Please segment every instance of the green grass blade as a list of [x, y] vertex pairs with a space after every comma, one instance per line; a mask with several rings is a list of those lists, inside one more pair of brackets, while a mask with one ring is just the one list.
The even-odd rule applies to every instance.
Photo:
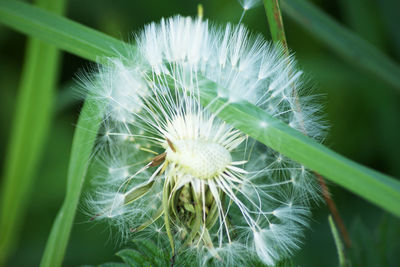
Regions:
[[[283, 44], [284, 52], [285, 50], [286, 55], [289, 55], [288, 45], [287, 44], [286, 37], [283, 24], [282, 17], [279, 5], [279, 0], [264, 0], [264, 5], [269, 23], [269, 27], [272, 34], [272, 38], [275, 43], [279, 43]], [[324, 178], [317, 173], [315, 173], [318, 180], [321, 186], [323, 196], [331, 214], [333, 214], [336, 221], [340, 227], [341, 233], [345, 240], [350, 244], [348, 236], [347, 231], [337, 210], [336, 205], [331, 197], [329, 192], [329, 188], [326, 184]], [[296, 103], [298, 103], [298, 95], [296, 90], [292, 88], [293, 93]], [[296, 105], [297, 111], [301, 112], [301, 108], [300, 105]], [[300, 129], [302, 133], [306, 132], [302, 129]]]
[[128, 46], [125, 43], [109, 36], [57, 15], [49, 13], [44, 10], [22, 2], [16, 1], [8, 1], [0, 0], [0, 23], [4, 24], [27, 35], [39, 38], [64, 50], [95, 62], [98, 56], [117, 56], [125, 51], [124, 46]]
[[329, 215], [328, 218], [329, 225], [333, 236], [336, 248], [338, 254], [339, 264], [340, 267], [344, 267], [346, 266], [346, 262], [343, 243], [340, 238], [339, 234], [333, 219], [331, 215]]
[[[16, 102], [16, 106], [5, 163], [0, 196], [0, 266], [4, 265], [9, 255], [13, 250], [18, 241], [19, 229], [23, 222], [34, 182], [37, 166], [40, 161], [52, 117], [52, 108], [58, 75], [60, 56], [59, 50], [53, 46], [34, 38], [29, 38], [27, 44], [25, 58], [20, 85]], [[59, 14], [65, 13], [65, 0], [38, 0], [37, 5]]]
[[264, 6], [266, 13], [268, 21], [270, 31], [272, 39], [275, 43], [280, 42], [283, 46], [286, 52], [288, 52], [288, 50], [284, 27], [280, 10], [279, 4], [279, 0], [263, 0]]
[[266, 112], [247, 102], [235, 103], [230, 103], [225, 99], [220, 98], [213, 100], [218, 97], [216, 93], [216, 84], [209, 82], [202, 87], [201, 94], [203, 105], [207, 105], [212, 102], [211, 108], [214, 112], [220, 110], [223, 105], [224, 107], [218, 115], [220, 118], [246, 133], [264, 144], [311, 169], [322, 175], [326, 178], [340, 185], [358, 195], [374, 203], [384, 209], [400, 217], [400, 182], [388, 176], [379, 173], [354, 162], [338, 154], [297, 131], [280, 121], [274, 118]]
[[74, 135], [73, 140], [69, 165], [67, 181], [67, 189], [65, 198], [62, 206], [58, 213], [50, 233], [40, 267], [50, 267], [61, 266], [68, 242], [74, 219], [87, 169], [90, 156], [92, 152], [99, 127], [103, 117], [104, 108], [89, 97], [85, 102], [80, 115]]
[[283, 0], [281, 4], [284, 12], [302, 26], [319, 40], [345, 58], [351, 63], [372, 73], [379, 77], [400, 92], [400, 66], [379, 50], [369, 43], [341, 25], [307, 1], [291, 0]]

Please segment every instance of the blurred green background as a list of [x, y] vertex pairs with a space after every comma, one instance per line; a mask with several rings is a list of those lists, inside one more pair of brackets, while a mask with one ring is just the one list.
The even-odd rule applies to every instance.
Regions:
[[[315, 87], [315, 93], [325, 95], [325, 109], [330, 128], [325, 144], [345, 156], [394, 177], [400, 177], [400, 92], [373, 75], [356, 67], [336, 54], [294, 22], [284, 12], [283, 17], [289, 47], [295, 54], [300, 66], [310, 77]], [[74, 126], [78, 117], [81, 104], [72, 89], [77, 73], [93, 64], [75, 56], [64, 53], [53, 122], [41, 165], [39, 169], [17, 250], [10, 259], [9, 266], [38, 266], [52, 223], [64, 197], [67, 167]], [[132, 33], [141, 29], [144, 24], [177, 14], [194, 16], [197, 12], [197, 4], [202, 3], [204, 7], [204, 17], [219, 23], [238, 22], [243, 10], [235, 0], [170, 0], [166, 1], [154, 0], [139, 1], [117, 0], [69, 0], [68, 5], [68, 18], [127, 41], [133, 38]], [[351, 234], [353, 245], [348, 254], [353, 260], [353, 266], [400, 266], [400, 221], [363, 200], [330, 183], [333, 197]], [[397, 63], [400, 59], [400, 19], [398, 13], [400, 9], [400, 0], [337, 0], [326, 1], [312, 1], [328, 14], [383, 51]], [[23, 35], [0, 25], [0, 161], [4, 162], [19, 80], [21, 72], [26, 39]], [[68, 266], [92, 264], [118, 260], [113, 254], [129, 244], [121, 245], [107, 226], [88, 223], [88, 218], [78, 212], [64, 263]], [[313, 219], [301, 250], [294, 255], [295, 266], [338, 266], [335, 247], [327, 221], [328, 211], [326, 205], [315, 206]], [[263, 7], [259, 6], [246, 13], [243, 22], [251, 29], [269, 37], [267, 21]]]

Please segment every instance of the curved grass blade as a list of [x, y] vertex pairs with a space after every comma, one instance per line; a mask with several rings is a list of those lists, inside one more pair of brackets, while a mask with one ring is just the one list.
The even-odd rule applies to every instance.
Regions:
[[341, 25], [307, 1], [291, 0], [284, 0], [281, 5], [284, 12], [302, 26], [319, 40], [345, 58], [351, 63], [372, 73], [379, 77], [394, 88], [400, 91], [400, 66], [379, 50], [369, 43]]
[[[18, 242], [19, 230], [23, 222], [34, 182], [37, 167], [40, 161], [53, 114], [52, 109], [58, 74], [60, 58], [60, 53], [57, 48], [34, 38], [28, 38], [21, 80], [16, 102], [16, 106], [5, 163], [0, 196], [0, 266], [4, 265], [8, 257]], [[64, 13], [66, 0], [37, 0], [36, 5], [58, 14]]]
[[36, 37], [56, 46], [61, 49], [90, 60], [96, 61], [100, 55], [102, 57], [109, 56], [118, 56], [126, 51], [127, 44], [121, 41], [102, 33], [60, 16], [47, 12], [44, 10], [22, 2], [16, 1], [2, 1], [0, 3], [0, 23], [4, 24], [16, 30], [31, 36]]
[[92, 152], [99, 127], [103, 117], [104, 107], [94, 100], [89, 96], [85, 102], [80, 115], [74, 135], [73, 140], [69, 165], [67, 183], [66, 195], [62, 206], [58, 213], [50, 233], [42, 260], [40, 266], [47, 267], [61, 266], [62, 262], [68, 242], [80, 196], [90, 157]]
[[338, 255], [339, 262], [339, 266], [342, 267], [346, 267], [346, 260], [345, 256], [344, 247], [339, 235], [338, 231], [331, 215], [329, 215], [328, 218], [329, 225], [331, 230], [332, 234], [335, 244]]

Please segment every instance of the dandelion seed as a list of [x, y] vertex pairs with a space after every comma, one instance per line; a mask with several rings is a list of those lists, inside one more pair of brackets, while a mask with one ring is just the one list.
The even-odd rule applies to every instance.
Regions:
[[242, 20], [247, 10], [248, 10], [256, 6], [261, 3], [261, 0], [238, 0], [239, 4], [242, 6], [243, 10], [241, 17], [239, 21], [240, 24]]
[[258, 0], [238, 0], [240, 4], [243, 8], [243, 9], [248, 10], [259, 4], [262, 1]]
[[[267, 42], [260, 36], [251, 35], [245, 27], [228, 24], [224, 27], [212, 25], [206, 20], [176, 16], [147, 26], [136, 37], [138, 48], [128, 60], [112, 59], [90, 78], [83, 81], [86, 89], [97, 95], [97, 99], [108, 107], [104, 122], [106, 139], [99, 139], [100, 152], [95, 156], [106, 171], [93, 180], [93, 191], [86, 204], [96, 220], [106, 219], [119, 229], [123, 239], [142, 233], [167, 236], [173, 250], [180, 252], [195, 251], [203, 264], [212, 260], [225, 266], [243, 260], [247, 254], [256, 255], [267, 264], [273, 264], [280, 259], [289, 257], [298, 246], [302, 231], [306, 225], [309, 214], [308, 199], [317, 197], [318, 193], [310, 183], [311, 178], [305, 168], [257, 142], [218, 118], [218, 112], [214, 113], [201, 105], [201, 91], [205, 78], [219, 85], [218, 96], [253, 103], [289, 125], [296, 127], [299, 114], [295, 114], [295, 105], [304, 104], [302, 97], [295, 104], [289, 96], [301, 88], [300, 71], [296, 70], [293, 58], [284, 56], [280, 47]], [[315, 108], [303, 108], [302, 112], [303, 124], [312, 126], [315, 133], [320, 129], [314, 118]], [[254, 1], [244, 1], [247, 10]], [[294, 186], [293, 177], [302, 181]], [[260, 127], [264, 128], [268, 126], [266, 122], [261, 122]], [[130, 141], [125, 143], [119, 136]], [[149, 153], [154, 155], [148, 160]]]

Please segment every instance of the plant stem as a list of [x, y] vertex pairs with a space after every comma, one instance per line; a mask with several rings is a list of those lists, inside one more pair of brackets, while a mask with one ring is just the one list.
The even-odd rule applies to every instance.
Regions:
[[324, 178], [320, 175], [318, 173], [314, 172], [317, 177], [321, 187], [323, 196], [327, 204], [331, 214], [332, 214], [335, 221], [338, 226], [347, 248], [351, 247], [351, 240], [346, 228], [334, 202], [332, 198], [328, 187], [326, 183]]
[[277, 0], [263, 0], [266, 13], [269, 25], [269, 27], [272, 39], [275, 43], [281, 43], [284, 48], [285, 53], [288, 54], [288, 49], [286, 37], [282, 18], [279, 5], [279, 1]]
[[[278, 43], [282, 44], [285, 54], [289, 56], [289, 52], [281, 14], [279, 4], [279, 0], [263, 0], [269, 24], [272, 39], [274, 43]], [[318, 179], [321, 186], [323, 196], [327, 204], [330, 211], [339, 227], [339, 228], [347, 246], [350, 247], [351, 242], [348, 233], [334, 202], [329, 191], [329, 189], [325, 182], [324, 178], [316, 172], [314, 173]], [[297, 92], [293, 88], [293, 96], [296, 102], [296, 107], [300, 113], [301, 111], [301, 107], [299, 101]], [[307, 135], [304, 126], [303, 128], [303, 134]]]
[[340, 267], [344, 267], [346, 266], [346, 262], [343, 245], [340, 238], [336, 227], [331, 215], [329, 215], [328, 218], [329, 223], [336, 247], [338, 255], [339, 261], [339, 265]]

